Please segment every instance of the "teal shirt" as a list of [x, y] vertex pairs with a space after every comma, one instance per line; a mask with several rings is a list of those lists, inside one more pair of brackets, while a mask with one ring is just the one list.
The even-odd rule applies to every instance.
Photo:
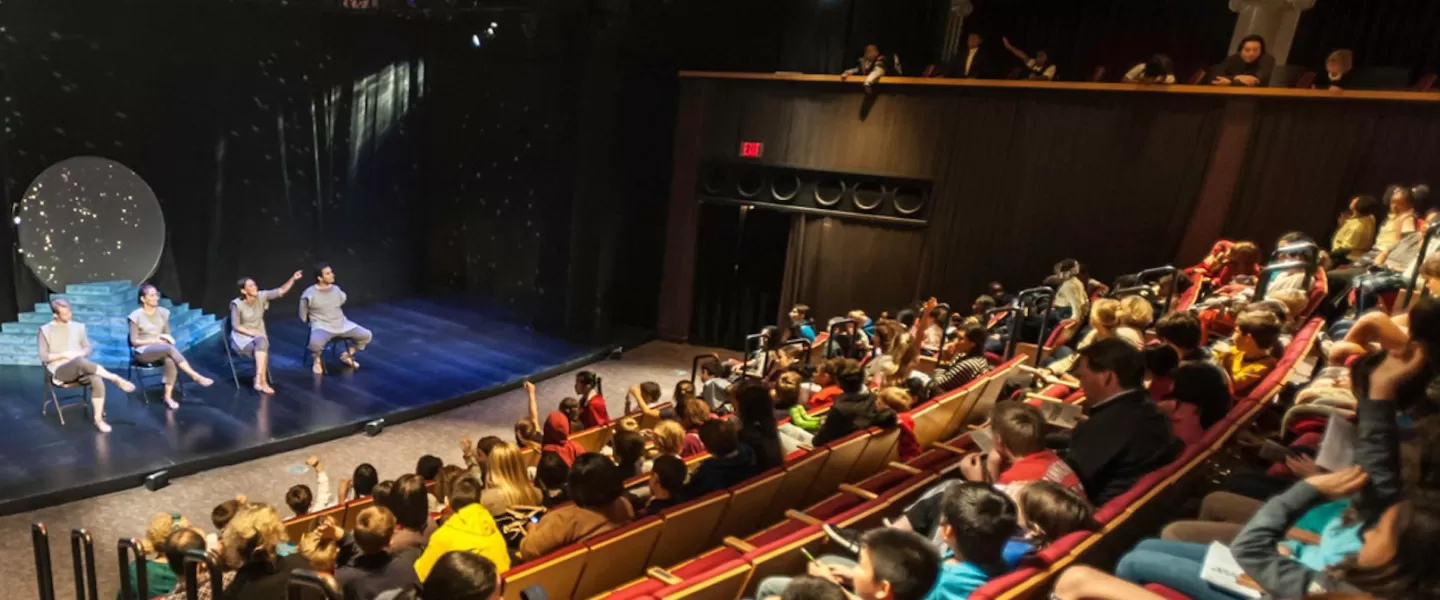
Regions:
[[1291, 552], [1291, 557], [1311, 570], [1322, 571], [1339, 563], [1349, 555], [1357, 553], [1363, 544], [1362, 532], [1363, 524], [1357, 523], [1346, 525], [1343, 518], [1343, 512], [1350, 502], [1349, 498], [1314, 506], [1295, 526], [1312, 532], [1316, 522], [1323, 522], [1323, 526], [1319, 528], [1320, 542], [1315, 545], [1302, 544], [1295, 541], [1284, 542]]
[[950, 560], [953, 556], [952, 551], [948, 550], [944, 553], [941, 569], [935, 585], [924, 600], [964, 600], [974, 591], [985, 584], [991, 578], [984, 571], [974, 564], [967, 562], [957, 562]]
[[[150, 598], [163, 597], [169, 595], [177, 585], [178, 579], [168, 564], [147, 560], [146, 564], [147, 588], [144, 598]], [[130, 567], [130, 575], [132, 586], [138, 584], [138, 577], [135, 571], [133, 562]], [[116, 600], [122, 600], [119, 593], [117, 593]]]

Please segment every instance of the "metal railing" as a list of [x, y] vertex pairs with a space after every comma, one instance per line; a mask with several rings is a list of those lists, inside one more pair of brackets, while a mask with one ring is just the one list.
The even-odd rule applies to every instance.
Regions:
[[54, 592], [50, 548], [49, 543], [48, 530], [43, 523], [33, 523], [32, 528], [32, 544], [36, 571], [38, 596], [40, 600], [54, 600], [55, 596]]
[[183, 571], [187, 600], [199, 600], [199, 593], [198, 568], [203, 565], [206, 570], [211, 599], [223, 598], [224, 578], [220, 576], [222, 572], [213, 559], [204, 549], [186, 551], [184, 555]]
[[77, 600], [98, 600], [94, 547], [92, 538], [84, 528], [71, 531], [70, 539], [71, 545], [73, 573]]
[[[148, 588], [148, 575], [146, 567], [147, 560], [143, 549], [139, 542], [132, 538], [121, 538], [117, 544], [117, 556], [121, 586], [120, 600], [145, 600], [145, 595]], [[135, 580], [131, 579], [131, 568], [133, 563]], [[128, 557], [131, 553], [134, 557], [133, 562]]]

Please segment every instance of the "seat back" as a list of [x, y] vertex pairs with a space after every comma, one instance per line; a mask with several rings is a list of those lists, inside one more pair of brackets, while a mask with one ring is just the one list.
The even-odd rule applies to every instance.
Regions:
[[[920, 431], [922, 427], [917, 419], [916, 424], [917, 436], [922, 447], [927, 447], [935, 442], [950, 437], [960, 421], [973, 405], [988, 384], [990, 377], [986, 374], [968, 383], [960, 389], [960, 393], [941, 399], [939, 413], [933, 417], [939, 425], [927, 424], [927, 431], [922, 438]], [[928, 429], [934, 425], [933, 431]]]
[[1316, 75], [1314, 71], [1307, 70], [1298, 77], [1295, 83], [1294, 87], [1300, 89], [1309, 89], [1314, 82]]
[[613, 428], [610, 424], [587, 429], [571, 435], [570, 439], [578, 443], [588, 452], [598, 452], [608, 444], [613, 434]]
[[786, 477], [784, 468], [776, 468], [753, 478], [733, 490], [729, 504], [711, 536], [710, 545], [718, 545], [726, 536], [744, 537], [769, 523], [761, 520], [766, 513], [766, 509], [774, 503]]
[[990, 378], [986, 383], [985, 389], [976, 395], [976, 400], [964, 414], [957, 414], [957, 419], [951, 429], [953, 431], [963, 431], [965, 426], [987, 419], [991, 409], [997, 401], [1000, 394], [1006, 383], [1004, 375], [1008, 373], [1008, 369], [1006, 372]]
[[856, 482], [869, 477], [880, 471], [882, 467], [890, 462], [897, 451], [897, 444], [901, 431], [901, 426], [896, 426], [887, 430], [871, 429], [871, 439], [857, 459], [843, 481], [848, 482]]
[[1103, 81], [1107, 69], [1103, 66], [1097, 66], [1093, 72], [1091, 78], [1091, 82], [1099, 82]]
[[350, 531], [354, 529], [359, 513], [370, 506], [374, 504], [374, 497], [371, 496], [350, 501], [343, 504], [344, 511], [343, 526], [343, 530]]
[[[953, 417], [953, 411], [946, 412], [948, 407], [944, 406], [941, 401], [935, 401], [926, 404], [912, 411], [911, 415], [918, 444], [923, 448], [927, 447], [934, 442], [939, 440], [944, 428]], [[956, 402], [952, 398], [949, 402]]]
[[708, 546], [712, 534], [730, 499], [730, 492], [719, 492], [661, 512], [660, 516], [665, 522], [650, 557], [650, 564], [663, 567], [670, 566], [698, 554]]
[[1207, 71], [1204, 69], [1199, 69], [1185, 82], [1190, 85], [1199, 85], [1205, 78]]
[[1425, 73], [1418, 81], [1415, 88], [1416, 91], [1430, 91], [1436, 83], [1437, 77], [1437, 73]]
[[[341, 504], [293, 518], [284, 522], [286, 535], [290, 542], [298, 545], [303, 535], [313, 530], [327, 517], [334, 519], [337, 525], [345, 523], [347, 508], [345, 504]], [[355, 514], [358, 516], [358, 510]]]
[[[818, 448], [811, 451], [805, 456], [784, 465], [785, 475], [776, 497], [781, 499], [802, 498], [829, 459], [829, 450], [825, 448]], [[782, 519], [787, 509], [792, 507], [789, 502], [774, 502], [766, 508], [759, 522], [762, 524], [778, 522]], [[799, 505], [804, 503], [793, 503]]]
[[819, 525], [812, 525], [774, 542], [744, 554], [744, 558], [755, 568], [746, 587], [744, 597], [754, 597], [759, 582], [769, 576], [778, 575], [790, 576], [799, 573], [804, 573], [807, 567], [807, 559], [800, 549], [804, 548], [813, 555], [818, 555], [821, 551], [821, 547], [828, 537]]
[[859, 431], [829, 444], [830, 456], [803, 497], [805, 498], [801, 505], [813, 504], [833, 493], [839, 484], [844, 482], [849, 472], [870, 442], [871, 434], [867, 431]]
[[553, 598], [572, 598], [589, 553], [589, 548], [581, 542], [556, 551], [540, 559], [513, 568], [502, 575], [502, 595], [505, 600], [520, 600], [522, 591], [531, 586], [538, 585], [544, 589], [547, 596]]
[[574, 593], [575, 598], [587, 598], [641, 576], [645, 571], [651, 551], [660, 535], [665, 522], [659, 517], [648, 517], [620, 529], [586, 541], [589, 552], [585, 567], [579, 578]]
[[663, 599], [704, 600], [738, 600], [752, 578], [753, 570], [751, 565], [742, 561], [734, 561], [726, 566], [662, 589], [654, 593], [654, 597]]

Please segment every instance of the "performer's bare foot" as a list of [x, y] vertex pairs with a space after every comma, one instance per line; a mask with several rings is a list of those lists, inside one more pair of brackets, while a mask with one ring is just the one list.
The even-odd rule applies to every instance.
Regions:
[[259, 392], [263, 394], [268, 394], [272, 395], [276, 392], [269, 386], [262, 383], [258, 383], [254, 385], [254, 389]]
[[341, 362], [345, 364], [353, 369], [358, 369], [360, 365], [358, 361], [354, 360], [353, 355], [345, 354], [340, 357]]
[[98, 419], [94, 421], [94, 426], [102, 433], [108, 433], [112, 431], [111, 426], [102, 419]]
[[203, 387], [210, 387], [214, 383], [213, 379], [203, 376], [198, 376], [194, 378], [196, 382]]
[[172, 410], [175, 410], [179, 408], [179, 403], [168, 397], [163, 399], [168, 408]]
[[324, 368], [320, 360], [317, 359], [313, 362], [312, 367], [312, 373], [319, 375], [324, 375]]
[[136, 386], [131, 382], [123, 378], [117, 377], [112, 382], [123, 391], [127, 393], [135, 392]]

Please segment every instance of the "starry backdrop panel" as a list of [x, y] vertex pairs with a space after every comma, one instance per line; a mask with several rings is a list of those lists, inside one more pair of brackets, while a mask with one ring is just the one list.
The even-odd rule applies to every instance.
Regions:
[[[5, 199], [17, 210], [31, 180], [55, 163], [81, 154], [114, 160], [134, 170], [153, 190], [168, 226], [154, 281], [167, 296], [221, 313], [242, 276], [271, 287], [298, 268], [329, 261], [355, 304], [421, 294], [461, 293], [510, 311], [519, 319], [561, 328], [575, 324], [566, 307], [604, 301], [586, 312], [647, 327], [653, 324], [673, 120], [674, 70], [664, 63], [622, 68], [590, 57], [601, 27], [584, 2], [550, 2], [545, 10], [473, 11], [342, 11], [271, 2], [84, 1], [13, 0], [0, 5], [0, 89], [6, 133], [0, 153]], [[11, 248], [11, 260], [0, 262], [0, 281], [13, 281], [13, 292], [0, 292], [0, 320], [44, 298], [45, 286], [23, 265], [15, 227], [0, 227], [0, 247]], [[580, 220], [599, 213], [616, 229], [591, 248], [575, 245]], [[578, 176], [582, 158], [595, 156], [608, 176], [602, 185]], [[624, 82], [595, 92], [580, 82], [597, 80]], [[645, 148], [641, 161], [617, 150], [629, 147]], [[623, 124], [637, 125], [641, 134], [615, 135]], [[277, 317], [293, 313], [293, 302], [276, 305]], [[611, 121], [595, 136], [593, 121]], [[603, 272], [601, 280], [576, 274]]]

